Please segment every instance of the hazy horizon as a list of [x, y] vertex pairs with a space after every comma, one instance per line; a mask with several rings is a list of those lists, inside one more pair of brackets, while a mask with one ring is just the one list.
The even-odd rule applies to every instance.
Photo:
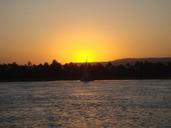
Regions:
[[167, 57], [171, 56], [171, 35], [170, 37], [171, 29], [171, 0], [81, 0], [83, 1], [77, 0], [24, 0], [20, 1], [16, 0], [0, 0], [0, 63], [7, 63], [15, 61], [16, 63], [25, 64], [29, 61], [36, 64], [44, 62], [50, 63], [54, 58], [61, 63], [74, 62], [84, 62], [88, 56], [89, 62], [110, 61], [123, 58], [136, 58]]
[[[120, 58], [111, 60], [103, 61], [90, 61], [87, 63], [104, 63], [113, 62], [117, 61], [115, 62], [120, 61], [126, 61], [127, 63], [127, 60], [131, 60], [129, 61], [134, 60], [147, 60], [148, 61], [150, 59], [154, 60], [153, 59], [159, 60], [157, 59], [161, 60], [161, 63], [163, 59], [164, 59], [168, 60], [167, 59], [171, 60], [171, 57], [167, 56], [169, 57], [166, 56], [164, 57], [147, 57], [133, 58]], [[33, 62], [29, 60], [27, 62], [23, 63], [18, 63], [15, 61], [5, 62], [7, 63], [3, 62], [0, 61], [0, 64], [11, 64], [15, 63], [19, 65], [28, 65], [29, 62], [32, 66], [33, 65], [36, 64], [34, 65], [45, 64], [46, 63], [51, 64], [54, 60], [63, 65], [71, 63], [79, 64], [87, 62], [86, 61], [86, 60], [83, 62], [74, 62], [70, 61], [70, 62], [63, 63], [55, 59], [50, 60], [52, 61], [47, 61], [36, 63]]]

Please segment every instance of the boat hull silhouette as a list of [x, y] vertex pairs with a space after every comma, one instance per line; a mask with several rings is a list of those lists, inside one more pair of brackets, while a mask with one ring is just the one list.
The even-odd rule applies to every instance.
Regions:
[[84, 67], [83, 74], [81, 80], [83, 82], [88, 82], [93, 81], [93, 80], [89, 71], [89, 68], [87, 67], [89, 67], [87, 63], [84, 65]]

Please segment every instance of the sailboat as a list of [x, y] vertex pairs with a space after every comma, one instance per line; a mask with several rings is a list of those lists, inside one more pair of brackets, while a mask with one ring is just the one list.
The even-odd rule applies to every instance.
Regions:
[[81, 80], [83, 82], [88, 82], [93, 81], [93, 80], [90, 75], [89, 70], [89, 66], [87, 61], [87, 57], [86, 60], [86, 61], [83, 68], [84, 68], [83, 71], [82, 77]]

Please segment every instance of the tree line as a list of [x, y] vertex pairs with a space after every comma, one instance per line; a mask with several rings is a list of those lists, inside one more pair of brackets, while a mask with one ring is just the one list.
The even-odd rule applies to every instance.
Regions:
[[138, 61], [133, 64], [128, 63], [124, 64], [116, 65], [109, 62], [106, 64], [99, 63], [84, 65], [86, 64], [83, 64], [70, 63], [62, 65], [54, 59], [51, 64], [45, 63], [36, 65], [29, 62], [25, 65], [19, 65], [15, 62], [10, 64], [0, 64], [0, 81], [38, 81], [59, 80], [80, 80], [83, 74], [83, 72], [85, 68], [85, 65], [89, 73], [91, 78], [95, 80], [100, 80], [119, 79], [170, 79], [171, 77], [171, 61], [165, 62], [158, 62]]

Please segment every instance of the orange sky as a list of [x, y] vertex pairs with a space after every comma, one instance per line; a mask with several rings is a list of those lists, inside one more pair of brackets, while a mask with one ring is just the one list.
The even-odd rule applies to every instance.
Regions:
[[156, 57], [171, 56], [171, 35], [170, 37], [171, 29], [171, 0], [101, 0], [82, 0], [84, 1], [76, 0], [30, 0], [28, 1], [6, 0], [4, 1], [0, 1], [0, 44], [0, 63], [6, 63], [14, 61], [18, 63], [27, 63], [28, 61], [32, 61], [32, 63], [50, 62], [55, 59], [62, 63], [71, 62], [84, 62], [88, 57], [88, 61], [107, 61], [120, 58], [135, 57]]

